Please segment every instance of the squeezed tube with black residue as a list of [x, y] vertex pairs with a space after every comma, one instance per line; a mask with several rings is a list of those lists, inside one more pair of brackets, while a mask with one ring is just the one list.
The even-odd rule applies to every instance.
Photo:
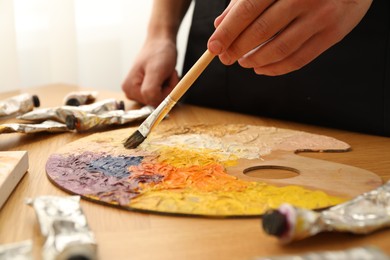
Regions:
[[58, 107], [46, 108], [35, 110], [25, 114], [18, 117], [18, 119], [36, 122], [48, 120], [54, 120], [62, 123], [66, 123], [66, 116], [71, 115], [78, 113], [101, 114], [113, 110], [124, 110], [125, 106], [123, 101], [118, 101], [114, 99], [106, 99], [104, 100], [87, 105], [82, 105], [77, 107], [73, 106], [62, 106]]
[[26, 93], [11, 97], [7, 99], [0, 101], [0, 118], [3, 117], [10, 117], [19, 115], [31, 111], [36, 107], [40, 107], [40, 101], [37, 95], [33, 95]]
[[283, 204], [278, 209], [270, 211], [263, 215], [262, 225], [265, 232], [276, 237], [284, 244], [303, 239], [313, 236], [321, 232], [328, 231], [347, 232], [357, 234], [368, 234], [372, 232], [383, 228], [390, 227], [390, 181], [385, 184], [369, 192], [362, 194], [351, 200], [319, 212], [296, 207], [289, 204]]
[[40, 227], [41, 233], [45, 238], [45, 242], [42, 251], [42, 260], [78, 259], [89, 260], [93, 260], [97, 259], [97, 246], [95, 238], [87, 223], [87, 220], [79, 204], [80, 196], [68, 196], [64, 197], [54, 196], [41, 196], [34, 199], [29, 199], [25, 202], [34, 208]]
[[66, 125], [66, 124], [50, 120], [48, 120], [41, 123], [35, 124], [14, 123], [4, 124], [0, 124], [0, 134], [13, 133], [24, 133], [26, 134], [44, 132], [53, 133], [66, 132], [71, 131]]
[[130, 110], [126, 111], [120, 110], [109, 111], [105, 113], [100, 114], [80, 113], [75, 113], [72, 115], [68, 115], [66, 119], [66, 124], [68, 128], [72, 130], [75, 129], [78, 131], [84, 131], [92, 129], [99, 126], [112, 125], [121, 125], [136, 121], [137, 120], [144, 119], [152, 113], [154, 109], [150, 106], [146, 106], [139, 109]]

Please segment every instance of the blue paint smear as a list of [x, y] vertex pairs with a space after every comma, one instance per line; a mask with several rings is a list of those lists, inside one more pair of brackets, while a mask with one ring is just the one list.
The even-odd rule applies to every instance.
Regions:
[[107, 176], [111, 176], [116, 177], [121, 179], [129, 177], [132, 173], [128, 171], [128, 166], [135, 166], [139, 165], [142, 161], [144, 157], [142, 156], [132, 156], [134, 157], [126, 156], [122, 156], [114, 157], [110, 155], [95, 160], [90, 162], [86, 170], [90, 172], [97, 172], [102, 173]]

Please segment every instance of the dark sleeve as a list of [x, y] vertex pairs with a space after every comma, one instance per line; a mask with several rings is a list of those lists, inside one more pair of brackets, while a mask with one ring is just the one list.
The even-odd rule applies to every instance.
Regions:
[[[225, 66], [215, 59], [189, 90], [183, 101], [198, 105], [233, 111], [283, 119], [380, 135], [390, 136], [390, 0], [376, 0], [358, 26], [340, 42], [325, 52], [308, 65], [297, 71], [282, 76], [272, 77], [257, 75], [251, 70], [242, 68], [237, 64], [230, 66]], [[207, 41], [214, 30], [213, 21], [224, 9], [228, 1], [222, 0], [218, 1], [196, 0], [196, 4], [188, 44], [183, 72], [187, 71], [206, 49]]]

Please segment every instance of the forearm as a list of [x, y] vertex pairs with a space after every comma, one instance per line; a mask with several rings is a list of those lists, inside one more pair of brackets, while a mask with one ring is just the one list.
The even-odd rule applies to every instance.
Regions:
[[176, 42], [176, 38], [181, 22], [189, 7], [191, 3], [191, 0], [154, 0], [151, 17], [148, 27], [148, 38], [160, 38], [158, 37], [168, 38], [175, 42]]

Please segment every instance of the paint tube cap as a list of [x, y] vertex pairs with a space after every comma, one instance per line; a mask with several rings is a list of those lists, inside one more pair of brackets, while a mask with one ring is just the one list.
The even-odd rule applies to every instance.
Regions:
[[78, 119], [73, 115], [68, 115], [66, 118], [65, 123], [68, 129], [72, 130], [76, 129], [76, 126], [78, 122]]
[[38, 96], [37, 95], [33, 95], [32, 98], [33, 103], [34, 107], [39, 107], [40, 105], [40, 101]]
[[73, 244], [69, 245], [58, 255], [56, 259], [71, 260], [93, 260], [97, 259], [97, 254], [96, 245], [92, 244]]
[[280, 236], [286, 232], [288, 227], [287, 220], [286, 216], [279, 211], [278, 210], [274, 210], [264, 214], [262, 218], [262, 226], [264, 230], [267, 234], [276, 236]]
[[125, 110], [125, 106], [124, 101], [119, 101], [118, 106], [118, 110]]
[[79, 100], [76, 98], [71, 98], [67, 100], [65, 104], [69, 106], [79, 106], [81, 105]]

